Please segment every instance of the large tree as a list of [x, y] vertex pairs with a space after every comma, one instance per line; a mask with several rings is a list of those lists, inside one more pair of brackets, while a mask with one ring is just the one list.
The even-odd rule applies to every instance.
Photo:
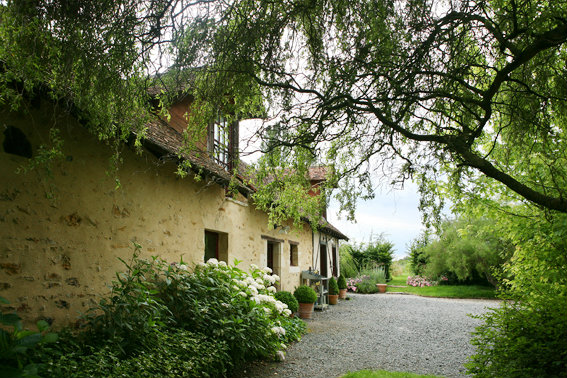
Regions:
[[[290, 150], [285, 156], [295, 159], [306, 154], [293, 154], [294, 150], [309, 150], [324, 163], [332, 165], [345, 185], [340, 195], [347, 205], [358, 188], [369, 188], [370, 173], [377, 170], [396, 171], [399, 180], [416, 174], [421, 176], [424, 190], [432, 178], [447, 178], [454, 190], [473, 191], [487, 177], [501, 183], [500, 190], [492, 194], [508, 201], [524, 200], [548, 210], [567, 212], [567, 145], [566, 141], [567, 109], [567, 3], [563, 1], [392, 1], [340, 0], [284, 1], [242, 0], [229, 3], [208, 19], [206, 29], [198, 46], [192, 41], [190, 55], [180, 46], [180, 63], [185, 56], [199, 57], [213, 72], [247, 76], [262, 87], [266, 102], [284, 134], [268, 145]], [[205, 24], [200, 20], [188, 28], [193, 34]]]
[[[260, 126], [258, 132], [270, 137], [263, 145], [272, 156], [260, 166], [279, 165], [300, 173], [313, 163], [332, 165], [335, 176], [328, 184], [342, 187], [338, 194], [346, 210], [351, 210], [357, 196], [372, 195], [372, 172], [386, 172], [396, 184], [413, 175], [421, 179], [424, 203], [436, 200], [426, 191], [432, 179], [446, 179], [454, 192], [473, 193], [489, 179], [501, 183], [485, 195], [511, 202], [523, 200], [550, 211], [567, 212], [567, 66], [567, 3], [562, 0], [545, 1], [515, 0], [466, 1], [266, 0], [204, 1], [162, 0], [82, 1], [58, 2], [39, 0], [4, 3], [1, 15], [1, 100], [16, 103], [19, 95], [16, 81], [30, 90], [41, 82], [57, 98], [70, 99], [87, 114], [91, 125], [101, 137], [123, 137], [134, 127], [141, 127], [149, 113], [145, 88], [156, 81], [144, 79], [169, 67], [170, 74], [156, 77], [186, 80], [189, 71], [196, 103], [203, 105], [203, 124], [216, 108], [230, 105], [243, 115], [258, 109], [258, 94], [274, 122]], [[274, 203], [266, 196], [265, 205], [274, 210]], [[286, 187], [292, 191], [303, 186], [296, 183]], [[271, 186], [283, 196], [286, 190]]]

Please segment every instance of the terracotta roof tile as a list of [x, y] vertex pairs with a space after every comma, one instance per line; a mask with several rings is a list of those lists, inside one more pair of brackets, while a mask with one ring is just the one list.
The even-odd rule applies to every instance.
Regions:
[[320, 228], [321, 232], [326, 233], [332, 236], [334, 236], [340, 239], [348, 241], [349, 239], [348, 237], [335, 227], [331, 224], [324, 218], [322, 218], [320, 222]]
[[[146, 131], [145, 140], [157, 146], [169, 154], [183, 159], [187, 159], [196, 169], [202, 169], [228, 183], [231, 179], [232, 175], [212, 159], [206, 151], [195, 150], [187, 151], [183, 151], [184, 141], [184, 137], [166, 122], [161, 119], [156, 117], [153, 121], [147, 124]], [[244, 170], [247, 166], [239, 167], [239, 177], [240, 179], [238, 183], [240, 188], [248, 192], [254, 191], [251, 187], [245, 183]]]

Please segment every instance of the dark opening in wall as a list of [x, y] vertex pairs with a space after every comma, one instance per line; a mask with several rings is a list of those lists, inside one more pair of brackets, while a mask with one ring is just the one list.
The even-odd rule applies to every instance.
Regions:
[[19, 128], [12, 126], [7, 126], [3, 132], [5, 137], [3, 144], [3, 148], [5, 152], [27, 158], [32, 158], [32, 148], [31, 144], [23, 132]]

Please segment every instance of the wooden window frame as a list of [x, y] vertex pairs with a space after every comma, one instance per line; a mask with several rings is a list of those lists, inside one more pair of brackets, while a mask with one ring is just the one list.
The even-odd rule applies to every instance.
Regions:
[[294, 267], [299, 266], [299, 252], [298, 247], [299, 243], [295, 242], [289, 241], [289, 253], [290, 253], [289, 257], [290, 267]]
[[226, 118], [221, 115], [219, 115], [215, 121], [209, 126], [208, 137], [208, 146], [209, 154], [215, 163], [228, 171], [232, 170], [236, 165], [235, 163], [238, 158], [238, 121], [228, 122]]

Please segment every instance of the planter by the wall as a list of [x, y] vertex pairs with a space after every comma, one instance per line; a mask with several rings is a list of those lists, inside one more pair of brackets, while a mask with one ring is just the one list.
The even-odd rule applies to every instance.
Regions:
[[380, 293], [384, 293], [386, 292], [387, 284], [376, 284], [376, 285], [378, 288]]
[[298, 313], [300, 318], [305, 319], [311, 319], [313, 311], [314, 305], [314, 303], [299, 303], [299, 311]]
[[336, 305], [338, 302], [339, 295], [338, 294], [334, 295], [330, 294], [328, 296], [330, 306], [331, 305]]
[[347, 289], [340, 289], [339, 292], [339, 299], [346, 299], [347, 295]]

